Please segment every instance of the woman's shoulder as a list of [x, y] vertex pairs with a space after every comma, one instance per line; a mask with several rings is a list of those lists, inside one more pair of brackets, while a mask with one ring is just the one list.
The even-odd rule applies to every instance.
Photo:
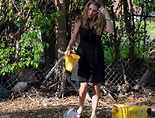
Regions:
[[79, 15], [75, 17], [75, 20], [79, 20], [82, 19], [82, 15]]
[[79, 17], [78, 15], [75, 19], [75, 22], [81, 22], [82, 18], [83, 17], [79, 15]]
[[81, 16], [77, 16], [79, 17], [76, 17], [75, 22], [75, 24], [79, 27], [81, 24]]

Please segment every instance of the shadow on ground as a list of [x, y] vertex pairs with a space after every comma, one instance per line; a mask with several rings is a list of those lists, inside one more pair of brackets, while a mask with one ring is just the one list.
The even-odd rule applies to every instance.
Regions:
[[[10, 112], [0, 113], [0, 118], [63, 118], [63, 115], [67, 109], [72, 107], [73, 108], [77, 109], [78, 106], [58, 106], [54, 107], [48, 107], [36, 110], [20, 111], [19, 109], [18, 112]], [[98, 118], [111, 118], [106, 116], [108, 116], [110, 112], [109, 109], [101, 108], [100, 108], [97, 113], [98, 114]], [[88, 118], [90, 117], [90, 113], [91, 109], [90, 107], [87, 107], [84, 111], [81, 118]]]
[[[0, 113], [0, 118], [63, 118], [63, 115], [67, 109], [71, 107], [77, 109], [78, 106], [58, 106], [54, 107], [48, 107], [36, 110], [20, 111], [19, 109], [18, 112], [10, 112]], [[97, 112], [97, 118], [111, 118], [111, 109], [109, 108], [100, 107], [98, 111]], [[90, 117], [90, 113], [91, 109], [90, 107], [87, 107], [84, 111], [81, 118], [88, 118]], [[151, 118], [155, 118], [155, 113], [153, 110], [151, 117]]]

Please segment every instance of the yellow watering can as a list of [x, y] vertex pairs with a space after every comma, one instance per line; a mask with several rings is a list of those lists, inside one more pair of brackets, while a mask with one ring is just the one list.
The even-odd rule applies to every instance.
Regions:
[[65, 54], [64, 58], [65, 60], [65, 69], [71, 72], [75, 69], [76, 65], [77, 64], [79, 59], [80, 59], [80, 56], [76, 54], [72, 53], [71, 54], [67, 55], [69, 54]]

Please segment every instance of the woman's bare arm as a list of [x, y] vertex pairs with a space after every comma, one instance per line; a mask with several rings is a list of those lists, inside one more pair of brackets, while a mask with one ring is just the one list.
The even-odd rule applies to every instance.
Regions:
[[110, 33], [113, 33], [113, 24], [109, 15], [106, 15], [106, 23], [105, 30]]
[[101, 6], [99, 9], [100, 12], [104, 15], [106, 19], [106, 23], [105, 30], [110, 33], [113, 33], [113, 24], [111, 20], [110, 16], [106, 7]]
[[65, 52], [65, 54], [70, 54], [70, 52], [74, 44], [77, 39], [78, 31], [79, 33], [79, 28], [81, 23], [80, 20], [77, 20], [74, 25], [73, 34], [72, 32], [71, 38]]

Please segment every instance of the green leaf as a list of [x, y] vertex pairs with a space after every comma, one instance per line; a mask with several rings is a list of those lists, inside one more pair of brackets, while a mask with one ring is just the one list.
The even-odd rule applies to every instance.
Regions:
[[139, 0], [133, 0], [133, 4], [138, 4], [139, 2]]

